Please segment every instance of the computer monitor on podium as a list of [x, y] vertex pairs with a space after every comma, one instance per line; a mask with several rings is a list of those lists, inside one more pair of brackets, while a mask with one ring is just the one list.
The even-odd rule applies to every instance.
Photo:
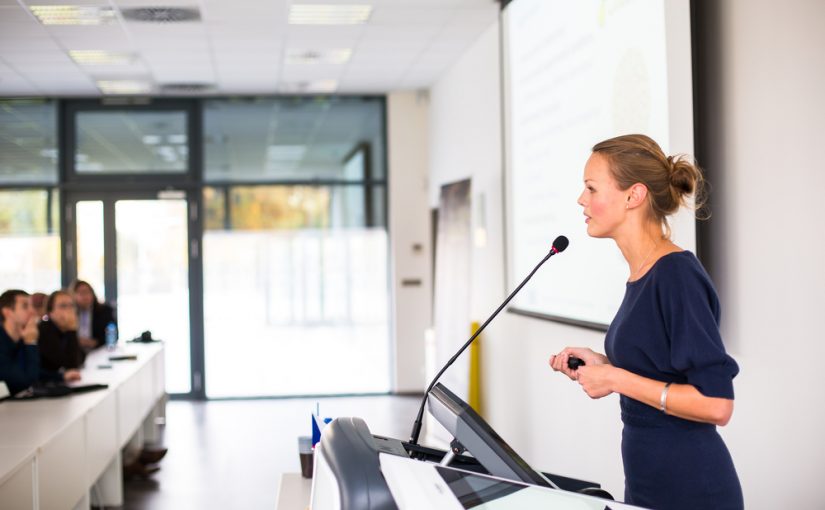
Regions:
[[552, 483], [531, 467], [502, 439], [476, 411], [442, 384], [438, 383], [430, 393], [428, 401], [429, 412], [462, 446], [468, 450], [491, 475], [499, 477], [547, 487], [555, 487]]

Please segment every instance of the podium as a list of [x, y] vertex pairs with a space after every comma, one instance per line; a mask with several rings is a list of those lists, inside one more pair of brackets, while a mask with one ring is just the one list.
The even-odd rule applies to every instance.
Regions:
[[528, 508], [532, 507], [598, 509], [624, 509], [639, 508], [613, 501], [611, 496], [596, 483], [535, 471], [468, 405], [439, 383], [429, 395], [428, 411], [455, 437], [448, 452], [371, 434], [366, 423], [358, 417], [338, 418], [326, 427], [316, 448], [310, 508], [314, 510], [386, 510], [426, 508], [459, 510], [494, 502], [496, 508]]

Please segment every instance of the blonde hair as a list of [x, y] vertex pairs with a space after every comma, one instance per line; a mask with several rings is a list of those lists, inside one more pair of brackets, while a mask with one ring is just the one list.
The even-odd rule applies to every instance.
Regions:
[[595, 145], [591, 151], [601, 154], [607, 158], [611, 174], [623, 192], [638, 183], [642, 184], [648, 189], [648, 205], [651, 218], [663, 227], [663, 238], [670, 239], [671, 230], [667, 220], [668, 216], [678, 211], [680, 207], [688, 205], [688, 197], [694, 196], [694, 210], [699, 218], [704, 220], [705, 183], [701, 170], [689, 156], [683, 154], [671, 156], [667, 156], [656, 142], [646, 135], [638, 134], [629, 134], [605, 140]]

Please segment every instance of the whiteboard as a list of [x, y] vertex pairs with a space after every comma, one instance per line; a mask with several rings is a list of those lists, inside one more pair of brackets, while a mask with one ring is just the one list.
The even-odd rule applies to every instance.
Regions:
[[[656, 140], [667, 154], [693, 153], [693, 114], [689, 0], [513, 0], [502, 12], [502, 60], [505, 131], [505, 171], [508, 283], [512, 290], [547, 252], [555, 236], [562, 234], [570, 238], [570, 248], [547, 263], [513, 301], [510, 310], [602, 329], [609, 324], [621, 302], [628, 276], [628, 267], [613, 240], [589, 238], [578, 198], [583, 188], [583, 170], [593, 144], [619, 134], [642, 133]], [[674, 242], [683, 248], [696, 252], [694, 211], [685, 208], [670, 219]]]

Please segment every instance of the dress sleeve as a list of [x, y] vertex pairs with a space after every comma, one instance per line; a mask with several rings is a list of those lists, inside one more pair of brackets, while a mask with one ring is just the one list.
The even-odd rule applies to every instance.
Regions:
[[733, 399], [734, 393], [732, 379], [737, 375], [739, 368], [735, 361], [726, 353], [719, 330], [719, 301], [711, 282], [700, 267], [685, 266], [680, 264], [668, 270], [668, 277], [663, 279], [659, 292], [660, 303], [670, 346], [670, 359], [672, 367], [685, 376], [687, 383], [693, 385], [705, 396]]

